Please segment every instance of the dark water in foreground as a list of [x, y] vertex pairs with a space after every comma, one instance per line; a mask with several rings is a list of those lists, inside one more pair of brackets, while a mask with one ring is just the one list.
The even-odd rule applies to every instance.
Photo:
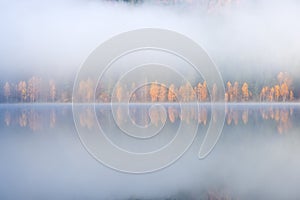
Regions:
[[[149, 106], [132, 106], [129, 110], [129, 117], [122, 107], [117, 109], [114, 117], [111, 113], [108, 106], [99, 106], [95, 109], [99, 122], [112, 141], [125, 148], [138, 152], [142, 147], [137, 143], [132, 143], [126, 138], [120, 140], [121, 133], [116, 124], [133, 123], [143, 127], [152, 123], [154, 127], [164, 124], [168, 131], [155, 143], [157, 147], [171, 139], [175, 129], [182, 123], [192, 123], [196, 121], [199, 125], [196, 139], [190, 148], [178, 161], [166, 168], [153, 173], [136, 175], [119, 172], [106, 167], [93, 158], [85, 149], [81, 143], [74, 124], [71, 105], [0, 105], [0, 199], [7, 199], [136, 199], [216, 199], [220, 198], [229, 199], [300, 199], [300, 169], [300, 107], [296, 105], [276, 105], [231, 105], [226, 108], [226, 116], [224, 128], [219, 141], [211, 153], [204, 160], [199, 160], [197, 156], [199, 148], [212, 116], [208, 107], [204, 106], [200, 108], [198, 113], [190, 110], [181, 111], [175, 106], [167, 106], [165, 114], [161, 109], [153, 107], [148, 113]], [[90, 129], [97, 125], [92, 119], [94, 111], [88, 107], [79, 114], [79, 126]]]

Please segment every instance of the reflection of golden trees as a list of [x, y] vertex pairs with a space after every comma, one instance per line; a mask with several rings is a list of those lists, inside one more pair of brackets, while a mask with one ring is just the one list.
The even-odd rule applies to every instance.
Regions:
[[198, 116], [198, 123], [201, 124], [206, 125], [207, 123], [207, 108], [205, 107], [201, 107], [200, 109], [199, 107]]
[[23, 111], [20, 116], [19, 119], [19, 123], [20, 127], [26, 127], [27, 125], [27, 116], [25, 111]]
[[51, 129], [52, 128], [54, 128], [56, 123], [56, 113], [54, 109], [53, 108], [50, 112], [50, 120], [49, 121]]
[[[129, 108], [129, 114], [134, 123], [143, 126], [151, 123], [156, 126], [160, 124], [164, 124], [167, 117], [169, 123], [174, 123], [179, 120], [188, 124], [192, 122], [196, 122], [204, 126], [208, 125], [209, 121], [208, 117], [210, 112], [209, 107], [201, 105], [198, 110], [192, 106], [175, 107], [174, 105], [166, 105], [166, 113], [158, 107], [154, 106], [149, 110], [146, 106], [142, 107], [133, 106]], [[264, 106], [258, 110], [260, 115], [256, 115], [256, 112], [249, 112], [249, 108], [240, 109], [233, 106], [226, 106], [226, 124], [235, 126], [249, 124], [249, 118], [253, 116], [255, 120], [258, 117], [265, 121], [272, 121], [277, 123], [273, 125], [277, 128], [278, 133], [286, 133], [292, 126], [292, 122], [293, 108], [291, 107], [287, 108], [281, 107]], [[55, 127], [57, 122], [57, 111], [64, 115], [65, 110], [57, 110], [53, 109], [49, 110], [47, 115], [42, 115], [37, 110], [31, 109], [29, 110], [22, 110], [16, 114], [6, 111], [4, 114], [4, 124], [7, 126], [12, 126], [16, 125], [23, 128], [27, 127], [33, 131], [37, 131], [44, 127]], [[80, 125], [89, 129], [91, 129], [95, 126], [94, 111], [91, 107], [83, 109], [79, 116]], [[116, 119], [118, 124], [127, 123], [128, 117], [126, 107], [118, 106], [116, 114]], [[43, 120], [45, 116], [49, 116], [49, 120]], [[212, 120], [216, 120], [216, 116], [212, 115]], [[108, 111], [102, 109], [100, 112]]]
[[95, 124], [94, 117], [94, 113], [93, 109], [89, 107], [89, 108], [86, 109], [81, 112], [80, 112], [79, 117], [80, 125], [83, 127], [87, 127], [85, 128], [91, 129], [93, 128]]
[[248, 109], [246, 109], [242, 111], [242, 120], [244, 124], [247, 124], [248, 123], [248, 119], [249, 113]]
[[28, 118], [28, 125], [31, 130], [36, 131], [41, 129], [41, 127], [42, 123], [40, 114], [36, 111], [32, 109], [28, 112], [27, 120]]
[[160, 113], [158, 108], [156, 107], [152, 107], [149, 112], [150, 117], [151, 119], [151, 123], [155, 125], [157, 127], [160, 121], [161, 113]]
[[11, 116], [10, 112], [6, 111], [5, 113], [4, 120], [6, 126], [10, 126], [11, 122]]
[[272, 120], [276, 121], [277, 130], [279, 134], [286, 132], [287, 132], [288, 129], [291, 128], [291, 123], [290, 116], [292, 115], [293, 111], [293, 109], [291, 108], [289, 109], [285, 108], [281, 108], [275, 107], [277, 108], [269, 107], [269, 109], [263, 108], [260, 111], [261, 115], [263, 120]]
[[169, 107], [168, 108], [168, 116], [171, 123], [174, 123], [178, 117], [178, 113], [177, 109], [171, 106]]

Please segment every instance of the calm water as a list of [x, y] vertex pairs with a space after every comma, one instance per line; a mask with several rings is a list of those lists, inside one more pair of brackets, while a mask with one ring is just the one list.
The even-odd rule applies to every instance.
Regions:
[[[210, 197], [220, 197], [246, 199], [260, 198], [295, 199], [300, 196], [299, 186], [300, 182], [300, 107], [296, 105], [257, 105], [253, 104], [245, 105], [233, 105], [227, 106], [225, 124], [221, 137], [214, 149], [204, 160], [199, 160], [197, 156], [200, 146], [212, 116], [208, 106], [202, 106], [197, 113], [192, 110], [181, 110], [177, 107], [172, 105], [166, 105], [164, 113], [160, 107], [152, 107], [149, 112], [150, 105], [139, 106], [135, 105], [130, 107], [129, 112], [121, 106], [117, 108], [114, 116], [111, 112], [109, 106], [97, 106], [95, 110], [99, 123], [109, 138], [119, 146], [134, 151], [148, 151], [159, 147], [171, 139], [180, 123], [199, 123], [198, 133], [194, 142], [187, 152], [177, 161], [165, 169], [152, 173], [137, 175], [127, 174], [113, 170], [101, 164], [89, 154], [81, 143], [74, 124], [71, 105], [44, 105], [0, 105], [0, 198], [41, 198], [46, 196], [50, 198], [73, 199], [129, 199], [133, 198], [142, 199], [165, 199], [169, 198], [188, 199], [206, 199]], [[143, 127], [152, 124], [154, 128], [164, 125], [165, 132], [157, 135], [154, 143], [146, 148], [143, 142], [132, 142], [130, 137], [124, 135], [117, 125], [133, 123]], [[94, 110], [84, 106], [79, 114], [79, 126], [90, 129], [97, 125], [93, 119]]]

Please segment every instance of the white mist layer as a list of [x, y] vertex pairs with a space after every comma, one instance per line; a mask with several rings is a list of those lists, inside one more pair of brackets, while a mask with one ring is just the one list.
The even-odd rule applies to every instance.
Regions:
[[300, 73], [299, 67], [300, 63], [300, 42], [299, 38], [300, 28], [298, 21], [300, 17], [300, 3], [296, 1], [258, 1], [249, 3], [245, 1], [235, 6], [222, 8], [211, 13], [205, 12], [201, 5], [193, 6], [178, 5], [174, 6], [165, 6], [147, 3], [136, 6], [100, 1], [39, 1], [35, 0], [25, 1], [12, 0], [14, 1], [1, 1], [0, 6], [0, 25], [1, 29], [0, 46], [0, 73], [22, 70], [33, 70], [40, 73], [51, 73], [56, 74], [76, 72], [92, 50], [105, 41], [113, 36], [123, 32], [141, 28], [163, 28], [173, 30], [186, 35], [202, 45], [220, 68], [234, 69], [238, 68], [274, 70], [282, 69], [296, 73]]

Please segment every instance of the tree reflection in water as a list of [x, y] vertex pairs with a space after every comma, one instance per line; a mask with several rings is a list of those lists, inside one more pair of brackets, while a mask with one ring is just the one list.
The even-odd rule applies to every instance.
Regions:
[[[217, 120], [216, 116], [211, 116], [209, 105], [200, 105], [197, 112], [197, 107], [193, 106], [185, 106], [181, 108], [176, 105], [168, 104], [164, 105], [165, 113], [160, 106], [153, 106], [146, 104], [144, 105], [130, 105], [128, 108], [121, 105], [116, 108], [116, 113], [113, 119], [113, 116], [108, 123], [111, 123], [115, 120], [120, 124], [132, 123], [141, 126], [147, 126], [148, 124], [152, 124], [157, 127], [167, 122], [167, 123], [174, 124], [181, 121], [189, 124], [192, 120], [196, 120], [199, 125], [206, 126], [208, 125], [210, 120]], [[246, 125], [250, 123], [266, 123], [270, 122], [275, 126], [278, 133], [286, 133], [293, 127], [294, 111], [294, 106], [280, 106], [266, 105], [253, 107], [249, 106], [241, 106], [227, 105], [225, 110], [226, 114], [225, 125], [230, 126]], [[59, 122], [64, 123], [63, 117], [67, 116], [71, 120], [72, 118], [70, 106], [63, 109], [49, 106], [51, 108], [43, 109], [36, 107], [25, 108], [21, 107], [17, 109], [6, 109], [3, 115], [3, 122], [6, 127], [13, 127], [17, 126], [23, 128], [28, 128], [33, 131], [41, 130], [48, 127], [55, 128]], [[80, 126], [92, 129], [97, 121], [94, 120], [94, 108], [90, 106], [80, 112]], [[112, 115], [110, 106], [106, 105], [107, 106], [100, 106], [96, 108], [97, 116], [99, 121], [104, 120], [106, 115]]]

